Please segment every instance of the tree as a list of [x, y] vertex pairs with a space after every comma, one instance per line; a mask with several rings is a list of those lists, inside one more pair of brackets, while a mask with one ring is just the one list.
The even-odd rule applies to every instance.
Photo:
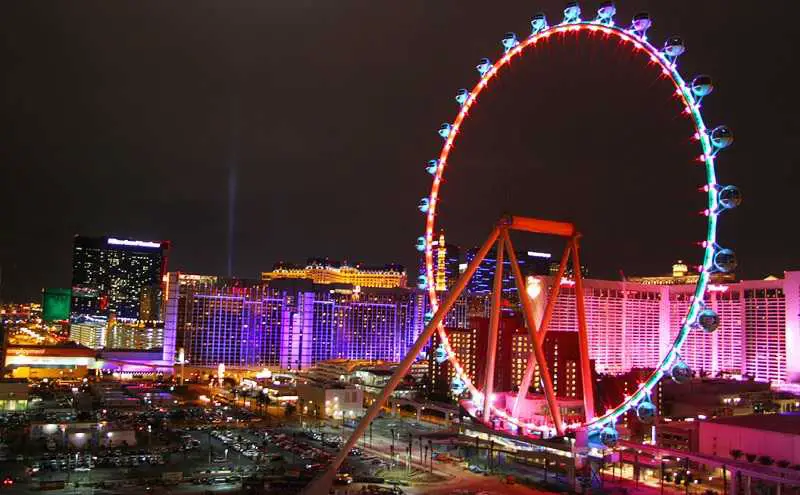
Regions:
[[756, 454], [748, 453], [744, 455], [749, 463], [754, 463], [758, 456]]
[[773, 458], [769, 456], [765, 455], [763, 455], [758, 458], [758, 462], [763, 465], [765, 466], [769, 466], [773, 464], [775, 462]]
[[732, 449], [730, 452], [731, 457], [736, 460], [739, 460], [744, 454], [743, 450], [737, 449]]
[[780, 460], [775, 463], [780, 467], [785, 469], [789, 467], [791, 464], [791, 462], [787, 460], [783, 459], [785, 460]]

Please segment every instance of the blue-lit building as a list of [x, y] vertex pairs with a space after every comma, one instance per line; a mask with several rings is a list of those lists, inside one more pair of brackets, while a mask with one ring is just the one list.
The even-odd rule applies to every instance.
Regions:
[[[486, 254], [468, 285], [467, 290], [471, 295], [486, 295], [491, 294], [495, 270], [497, 251], [495, 247]], [[550, 271], [551, 257], [550, 253], [542, 253], [530, 251], [517, 251], [516, 254], [519, 265], [524, 276], [533, 275], [547, 275]], [[516, 294], [516, 288], [514, 277], [507, 255], [504, 259], [503, 280], [503, 291], [505, 295], [510, 296]], [[465, 263], [470, 264], [477, 254], [479, 248], [472, 248], [466, 252]]]

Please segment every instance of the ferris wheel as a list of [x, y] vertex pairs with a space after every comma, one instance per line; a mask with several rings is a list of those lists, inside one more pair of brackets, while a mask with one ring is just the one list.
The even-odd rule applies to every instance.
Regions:
[[[655, 370], [639, 387], [636, 392], [595, 418], [592, 399], [585, 397], [585, 421], [568, 426], [561, 422], [556, 406], [551, 406], [551, 416], [555, 423], [552, 428], [562, 435], [568, 427], [585, 427], [608, 443], [616, 440], [614, 425], [619, 417], [633, 408], [642, 422], [651, 422], [657, 411], [649, 396], [661, 377], [668, 376], [679, 382], [687, 380], [692, 372], [680, 356], [681, 348], [690, 332], [699, 329], [712, 333], [719, 326], [719, 317], [711, 308], [704, 305], [704, 297], [712, 272], [731, 272], [736, 266], [736, 257], [733, 251], [717, 244], [718, 219], [720, 214], [739, 205], [742, 198], [737, 186], [719, 184], [714, 166], [719, 153], [733, 143], [733, 133], [725, 126], [707, 127], [702, 116], [701, 105], [704, 98], [711, 94], [714, 88], [712, 80], [708, 75], [699, 75], [687, 82], [678, 70], [678, 60], [686, 49], [681, 37], [669, 37], [660, 49], [648, 39], [647, 32], [653, 22], [647, 13], [635, 14], [629, 27], [620, 27], [615, 22], [616, 8], [612, 2], [603, 2], [592, 20], [584, 20], [578, 2], [569, 2], [563, 12], [563, 18], [558, 24], [550, 25], [545, 14], [536, 14], [531, 21], [532, 33], [522, 40], [513, 33], [508, 33], [500, 40], [504, 51], [496, 62], [484, 57], [476, 66], [479, 77], [472, 89], [459, 89], [454, 97], [460, 109], [453, 121], [441, 124], [438, 133], [444, 141], [438, 158], [428, 161], [426, 171], [433, 176], [430, 193], [419, 202], [418, 208], [425, 216], [425, 232], [417, 241], [416, 248], [425, 255], [425, 274], [419, 277], [418, 286], [427, 290], [433, 310], [429, 317], [441, 307], [435, 278], [434, 238], [443, 177], [463, 124], [493, 80], [501, 76], [512, 60], [546, 44], [553, 37], [575, 36], [581, 42], [602, 43], [617, 42], [632, 51], [642, 63], [655, 68], [674, 88], [674, 96], [681, 103], [683, 115], [691, 121], [695, 131], [694, 138], [699, 149], [698, 160], [704, 164], [705, 174], [702, 190], [707, 196], [707, 232], [702, 246], [703, 254], [693, 298], [675, 339]], [[535, 429], [542, 426], [521, 421], [515, 415], [516, 405], [512, 409], [495, 407], [468, 375], [450, 344], [444, 326], [440, 324], [436, 328], [442, 345], [435, 351], [440, 362], [449, 361], [455, 371], [451, 387], [455, 394], [469, 396], [485, 419], [495, 415], [516, 428]], [[569, 245], [560, 267], [559, 280], [569, 253]], [[514, 256], [508, 238], [505, 243], [507, 255]], [[525, 376], [529, 385], [531, 367], [535, 363], [529, 363]], [[528, 388], [524, 379], [520, 394]], [[528, 296], [520, 289], [520, 297], [525, 300]], [[581, 360], [588, 365], [588, 356], [583, 355]], [[577, 243], [573, 247], [573, 256], [577, 256]], [[590, 388], [584, 390], [584, 395], [592, 395]], [[498, 249], [498, 259], [502, 257], [502, 250]], [[588, 347], [581, 352], [588, 354]], [[553, 290], [557, 292], [558, 281]], [[502, 269], [498, 260], [498, 271]]]
[[[428, 314], [425, 328], [321, 478], [316, 479], [306, 493], [326, 493], [335, 473], [359, 438], [379, 413], [433, 334], [437, 332], [443, 345], [435, 351], [437, 360], [451, 362], [455, 371], [451, 389], [478, 405], [475, 416], [491, 426], [491, 417], [498, 417], [521, 433], [541, 427], [521, 421], [515, 414], [516, 404], [509, 410], [493, 405], [491, 396], [472, 382], [450, 344], [442, 322], [480, 262], [494, 244], [498, 244], [493, 298], [501, 289], [497, 274], [502, 270], [503, 247], [508, 254], [526, 317], [530, 340], [536, 351], [553, 424], [549, 429], [561, 435], [571, 428], [586, 430], [590, 439], [610, 447], [617, 440], [615, 424], [620, 416], [633, 409], [642, 421], [651, 422], [656, 412], [649, 395], [660, 379], [667, 376], [680, 383], [691, 377], [691, 371], [681, 358], [680, 350], [691, 331], [714, 332], [719, 325], [719, 317], [711, 308], [704, 305], [704, 297], [712, 273], [734, 271], [737, 262], [734, 252], [717, 244], [718, 216], [742, 203], [738, 187], [719, 184], [714, 166], [719, 153], [733, 143], [733, 135], [726, 126], [707, 127], [701, 114], [701, 103], [714, 89], [710, 76], [698, 75], [687, 83], [678, 70], [678, 59], [686, 50], [680, 37], [670, 37], [659, 49], [648, 40], [647, 33], [653, 22], [647, 13], [636, 14], [628, 28], [619, 27], [614, 20], [616, 10], [612, 2], [603, 2], [592, 20], [584, 20], [578, 2], [568, 2], [559, 24], [550, 25], [545, 14], [536, 14], [531, 21], [532, 33], [524, 40], [509, 32], [502, 39], [503, 54], [495, 63], [485, 57], [475, 66], [480, 78], [471, 89], [459, 89], [455, 97], [459, 110], [454, 120], [441, 125], [437, 132], [444, 141], [439, 157], [428, 162], [426, 170], [433, 177], [431, 191], [417, 206], [426, 218], [424, 235], [417, 239], [416, 249], [425, 255], [425, 273], [418, 281], [419, 288], [427, 290], [433, 310]], [[559, 236], [568, 239], [557, 278], [562, 275], [570, 255], [574, 267], [579, 267], [578, 248], [579, 233], [571, 223], [508, 216], [500, 220], [464, 273], [440, 302], [434, 275], [433, 247], [437, 207], [441, 196], [440, 189], [449, 158], [462, 126], [481, 95], [514, 59], [547, 43], [550, 37], [576, 36], [581, 41], [609, 43], [615, 41], [629, 48], [643, 63], [655, 68], [673, 85], [675, 97], [695, 129], [694, 137], [700, 150], [698, 160], [704, 164], [705, 174], [702, 191], [707, 197], [707, 229], [698, 279], [690, 305], [675, 339], [655, 370], [639, 387], [637, 391], [600, 415], [595, 417], [590, 393], [584, 393], [585, 420], [570, 425], [561, 421], [547, 376], [547, 368], [540, 351], [547, 315], [547, 308], [540, 327], [525, 308], [530, 301], [524, 290], [508, 232], [518, 230]], [[585, 364], [588, 359], [588, 348], [585, 344], [586, 324], [585, 319], [578, 330], [584, 342], [581, 359]], [[574, 269], [576, 289], [581, 284], [580, 269]], [[580, 291], [575, 291], [579, 315], [582, 302]], [[531, 360], [524, 378], [530, 381]]]

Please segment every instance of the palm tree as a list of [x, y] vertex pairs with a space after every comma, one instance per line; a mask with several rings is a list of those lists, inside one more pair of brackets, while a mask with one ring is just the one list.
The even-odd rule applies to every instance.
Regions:
[[743, 450], [737, 449], [732, 449], [730, 452], [731, 457], [736, 460], [739, 460], [744, 454]]
[[767, 455], [763, 455], [758, 458], [759, 463], [765, 466], [769, 466], [773, 464], [775, 462], [773, 458]]
[[748, 462], [752, 463], [756, 460], [758, 456], [756, 454], [747, 453], [745, 456]]

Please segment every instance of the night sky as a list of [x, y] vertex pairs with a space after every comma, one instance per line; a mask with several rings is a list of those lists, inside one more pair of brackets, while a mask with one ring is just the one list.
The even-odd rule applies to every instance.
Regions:
[[[480, 57], [499, 58], [503, 33], [529, 34], [531, 16], [542, 9], [552, 22], [560, 21], [564, 1], [488, 2], [484, 0], [334, 0], [230, 1], [222, 2], [4, 2], [0, 7], [0, 88], [0, 258], [3, 300], [36, 299], [42, 286], [69, 286], [73, 234], [172, 240], [170, 269], [223, 275], [228, 270], [229, 191], [234, 191], [233, 274], [253, 278], [279, 260], [301, 262], [312, 256], [380, 264], [399, 262], [416, 269], [415, 238], [423, 233], [423, 216], [415, 207], [431, 186], [424, 162], [437, 156], [441, 141], [435, 130], [456, 115], [455, 90], [475, 84]], [[663, 273], [677, 257], [698, 263], [701, 251], [692, 244], [704, 238], [703, 196], [696, 190], [704, 181], [692, 129], [659, 71], [616, 41], [570, 37], [552, 39], [515, 62], [480, 101], [463, 130], [447, 171], [439, 219], [450, 241], [466, 247], [480, 243], [501, 211], [574, 221], [585, 235], [583, 255], [593, 277]], [[719, 181], [740, 185], [746, 198], [741, 208], [722, 217], [720, 242], [738, 251], [741, 277], [761, 277], [800, 267], [797, 245], [798, 53], [798, 1], [751, 2], [723, 0], [637, 1], [617, 1], [617, 20], [627, 25], [634, 12], [648, 10], [655, 21], [649, 37], [659, 46], [668, 35], [681, 34], [688, 48], [679, 63], [686, 78], [702, 72], [714, 77], [716, 91], [703, 102], [708, 125], [728, 124], [737, 142], [718, 159]], [[519, 236], [517, 247], [557, 251], [552, 239]], [[593, 17], [596, 2], [582, 2], [585, 17]]]

